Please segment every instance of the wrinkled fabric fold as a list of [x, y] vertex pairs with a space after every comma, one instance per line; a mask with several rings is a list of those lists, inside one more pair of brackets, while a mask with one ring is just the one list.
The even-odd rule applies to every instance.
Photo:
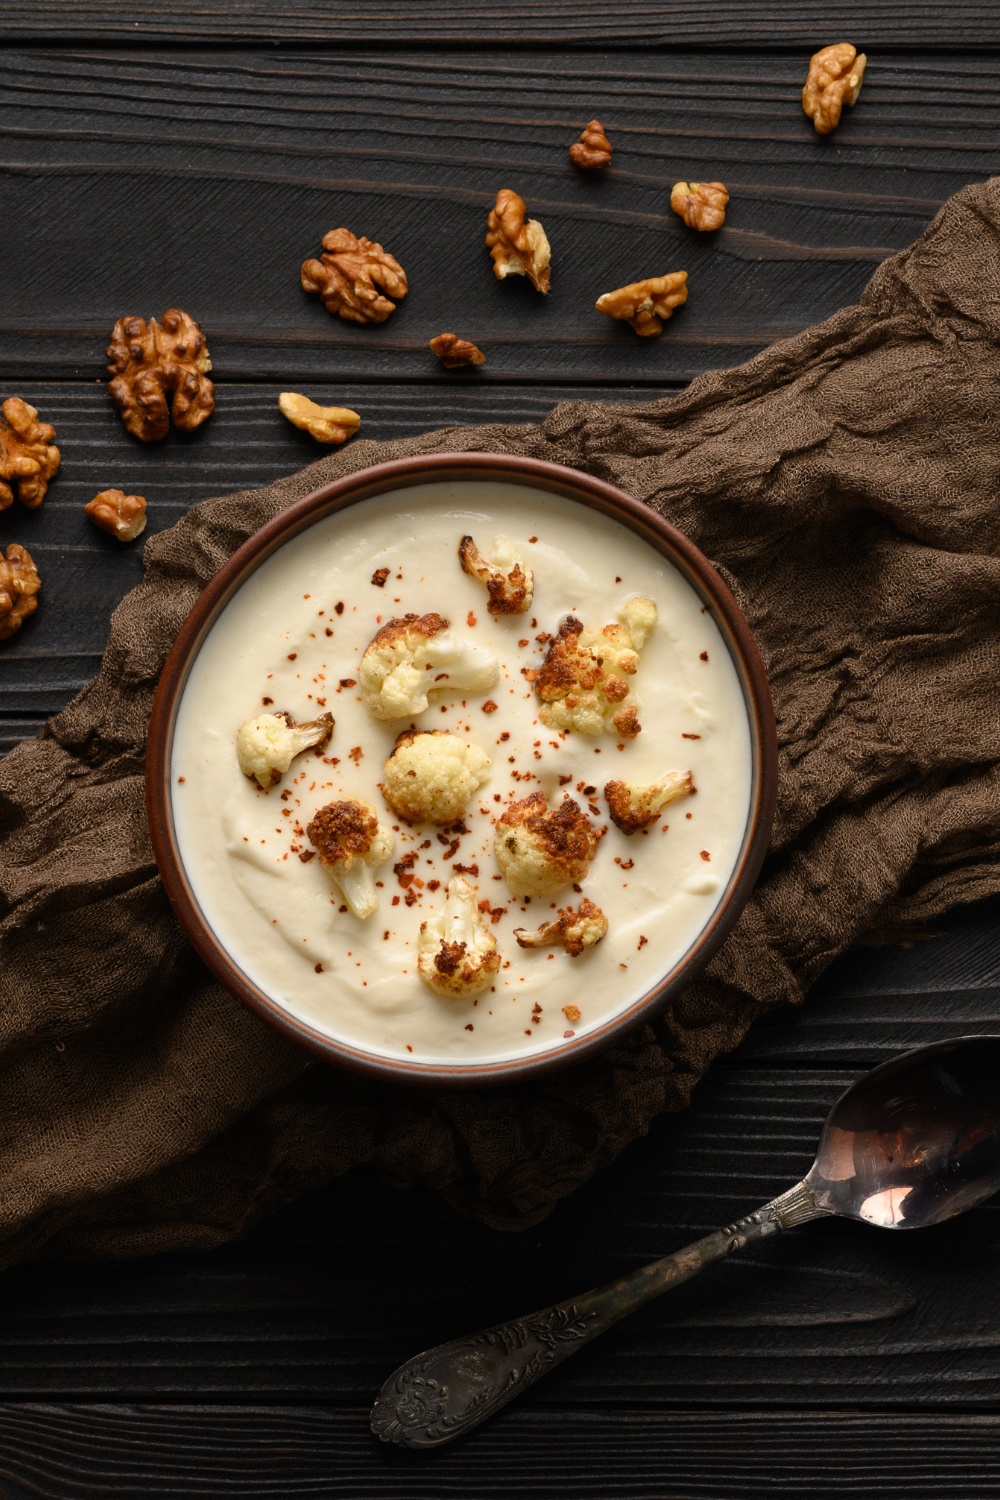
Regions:
[[[493, 1226], [528, 1226], [646, 1130], [655, 1115], [684, 1108], [704, 1070], [772, 1006], [796, 1004], [829, 962], [872, 927], [901, 927], [1000, 889], [1000, 181], [959, 192], [915, 245], [878, 269], [860, 303], [735, 369], [699, 377], [683, 395], [639, 405], [563, 402], [540, 426], [459, 428], [392, 443], [360, 442], [262, 490], [207, 500], [145, 546], [146, 579], [117, 609], [101, 674], [43, 732], [0, 765], [0, 1264], [34, 1253], [128, 1255], [219, 1244], [302, 1191], [365, 1163], [397, 1185], [426, 1184]], [[144, 744], [153, 691], [175, 634], [201, 589], [238, 545], [287, 505], [325, 483], [386, 459], [456, 450], [521, 454], [566, 464], [616, 484], [668, 517], [709, 555], [733, 589], [762, 648], [774, 694], [780, 746], [779, 804], [771, 850], [755, 894], [721, 953], [661, 1017], [593, 1062], [522, 1088], [462, 1094], [393, 1088], [328, 1068], [263, 1025], [213, 981], [182, 937], [156, 876], [143, 813]]]

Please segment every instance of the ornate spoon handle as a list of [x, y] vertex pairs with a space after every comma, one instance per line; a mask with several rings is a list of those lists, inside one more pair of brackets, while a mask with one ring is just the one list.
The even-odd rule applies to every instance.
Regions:
[[823, 1214], [805, 1183], [801, 1183], [731, 1226], [712, 1233], [688, 1247], [581, 1296], [518, 1319], [439, 1345], [405, 1362], [384, 1384], [371, 1414], [372, 1432], [384, 1441], [416, 1449], [431, 1448], [449, 1442], [485, 1420], [545, 1374], [626, 1315], [710, 1265], [782, 1229], [804, 1223]]

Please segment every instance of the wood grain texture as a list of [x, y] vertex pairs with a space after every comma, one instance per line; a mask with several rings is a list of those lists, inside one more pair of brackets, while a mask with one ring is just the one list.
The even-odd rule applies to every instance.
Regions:
[[[203, 323], [220, 380], [443, 380], [426, 340], [443, 329], [456, 330], [483, 347], [490, 361], [474, 380], [668, 384], [734, 362], [854, 301], [880, 260], [914, 240], [950, 192], [996, 167], [1000, 106], [990, 58], [883, 55], [867, 74], [862, 99], [833, 137], [818, 138], [800, 109], [801, 63], [781, 54], [696, 53], [670, 56], [545, 53], [72, 51], [7, 49], [0, 59], [0, 256], [5, 278], [0, 313], [0, 364], [7, 379], [102, 376], [106, 339], [117, 316], [181, 305]], [[299, 287], [298, 269], [327, 229], [342, 223], [382, 241], [407, 268], [412, 290], [385, 324], [361, 329], [333, 318]], [[553, 292], [543, 299], [520, 277], [497, 283], [482, 242], [487, 210], [504, 184], [518, 188], [553, 243]], [[691, 297], [660, 339], [644, 339], [593, 311], [595, 296], [624, 282], [681, 267], [689, 270]], [[727, 225], [714, 237], [689, 232], [666, 203], [677, 178], [722, 178], [733, 192]], [[608, 173], [580, 173], [566, 159], [567, 146], [594, 113], [603, 119], [617, 150]], [[38, 236], [39, 204], [46, 203], [44, 245]]]
[[[426, 0], [418, 7], [406, 0], [382, 0], [377, 9], [332, 7], [319, 0], [300, 0], [293, 8], [274, 0], [158, 0], [150, 5], [116, 4], [109, 0], [45, 0], [45, 32], [52, 39], [96, 42], [141, 40], [297, 42], [396, 44], [513, 45], [601, 46], [639, 51], [656, 46], [696, 45], [705, 47], [760, 46], [806, 50], [844, 38], [868, 47], [955, 47], [1000, 45], [1000, 27], [996, 7], [987, 0], [968, 0], [946, 7], [919, 0], [876, 7], [861, 0], [828, 0], [820, 13], [806, 0], [716, 0], [707, 6], [687, 0], [646, 0], [642, 6], [621, 13], [601, 0]], [[38, 15], [8, 0], [0, 0], [0, 39], [35, 39], [39, 34]]]
[[[99, 490], [112, 486], [147, 496], [149, 523], [144, 538], [172, 524], [196, 502], [216, 494], [261, 486], [322, 456], [324, 449], [280, 415], [276, 404], [280, 385], [218, 386], [216, 415], [194, 435], [173, 434], [162, 444], [144, 446], [129, 438], [102, 384], [16, 382], [0, 394], [18, 393], [55, 425], [64, 463], [41, 509], [29, 513], [16, 505], [0, 515], [0, 545], [15, 541], [30, 549], [44, 580], [40, 609], [18, 635], [0, 647], [0, 754], [21, 738], [31, 737], [49, 715], [59, 710], [98, 670], [113, 607], [142, 577], [142, 540], [126, 547], [95, 529], [82, 508]], [[413, 435], [435, 428], [493, 422], [539, 422], [567, 392], [558, 387], [489, 388], [458, 376], [425, 386], [305, 383], [300, 388], [323, 403], [349, 406], [362, 414], [362, 436], [381, 441]], [[630, 388], [584, 388], [571, 392], [581, 399], [633, 400], [650, 394]]]
[[[177, 1255], [136, 1262], [26, 1265], [6, 1273], [0, 1334], [0, 1395], [115, 1399], [235, 1397], [270, 1401], [304, 1399], [365, 1404], [400, 1360], [435, 1342], [544, 1305], [667, 1252], [757, 1206], [797, 1179], [809, 1164], [820, 1122], [854, 1071], [733, 1064], [716, 1067], [685, 1115], [657, 1122], [650, 1134], [530, 1232], [508, 1236], [460, 1218], [428, 1192], [391, 1192], [367, 1172], [356, 1172], [261, 1225], [244, 1242], [207, 1255]], [[563, 1409], [623, 1406], [709, 1408], [914, 1407], [991, 1411], [1000, 1399], [994, 1283], [1000, 1203], [937, 1229], [904, 1235], [831, 1220], [783, 1235], [754, 1254], [736, 1258], [652, 1304], [528, 1394], [527, 1403]]]
[[539, 1500], [803, 1500], [862, 1493], [888, 1500], [994, 1500], [1000, 1489], [1000, 1419], [994, 1416], [895, 1415], [891, 1423], [870, 1414], [802, 1413], [557, 1412], [514, 1408], [458, 1445], [427, 1457], [378, 1449], [367, 1432], [366, 1411], [309, 1407], [48, 1405], [32, 1404], [0, 1407], [0, 1477], [7, 1500], [79, 1500], [84, 1493], [114, 1500], [216, 1500], [237, 1494], [241, 1500], [362, 1500], [496, 1500], [519, 1493]]

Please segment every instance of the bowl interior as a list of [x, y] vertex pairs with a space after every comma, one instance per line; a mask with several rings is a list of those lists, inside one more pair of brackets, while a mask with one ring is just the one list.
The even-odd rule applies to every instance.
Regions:
[[[148, 802], [155, 853], [170, 899], [195, 946], [221, 980], [256, 1012], [333, 1061], [381, 1076], [454, 1083], [508, 1081], [586, 1056], [669, 1001], [720, 945], [747, 897], [767, 845], [774, 797], [774, 727], [766, 681], [755, 644], [728, 590], [698, 551], [657, 516], [619, 491], [554, 465], [483, 455], [455, 455], [380, 466], [307, 497], [250, 539], [205, 590], [179, 636], [159, 686], [149, 738]], [[378, 806], [375, 777], [401, 723], [371, 727], [351, 673], [378, 620], [435, 607], [502, 661], [497, 713], [482, 714], [483, 695], [433, 700], [417, 726], [450, 730], [485, 746], [495, 764], [469, 821], [491, 825], [496, 799], [544, 788], [553, 806], [559, 781], [610, 830], [599, 851], [605, 883], [589, 879], [585, 894], [608, 905], [612, 926], [603, 945], [578, 959], [519, 949], [509, 935], [514, 923], [532, 927], [553, 915], [548, 902], [512, 903], [474, 826], [454, 850], [438, 848], [436, 828], [395, 826], [404, 869], [385, 866], [380, 910], [359, 936], [355, 918], [331, 921], [329, 888], [300, 835], [307, 781], [317, 784], [317, 762], [302, 756], [275, 794], [256, 794], [235, 769], [234, 728], [269, 698], [301, 719], [331, 710], [339, 722], [312, 801], [359, 794]], [[522, 736], [535, 697], [522, 672], [544, 655], [544, 638], [569, 611], [604, 624], [624, 597], [659, 587], [661, 576], [677, 584], [636, 676], [645, 734], [618, 751], [618, 736]], [[426, 890], [432, 869], [415, 892], [411, 878], [431, 857], [445, 854], [474, 877], [492, 910], [516, 907], [495, 918], [510, 987], [518, 977], [517, 1026], [480, 999], [455, 1041], [455, 1002], [428, 998], [399, 948], [406, 983], [395, 983], [368, 937], [384, 919], [407, 946], [440, 898]], [[600, 789], [608, 774], [646, 782], [687, 756], [697, 763], [697, 818], [667, 809], [654, 831], [626, 840], [608, 821]], [[530, 618], [488, 618], [485, 591], [460, 571], [453, 554], [460, 524], [484, 546], [507, 530], [538, 576]], [[683, 864], [694, 836], [712, 845], [684, 879], [699, 890], [662, 889], [649, 872]], [[718, 721], [739, 716], [746, 742], [745, 786], [735, 788], [719, 767], [739, 758]], [[679, 650], [691, 642], [702, 647], [686, 701], [669, 703]], [[191, 723], [215, 717], [216, 768], [192, 755]], [[219, 899], [212, 848], [238, 849], [224, 869], [242, 892], [234, 904]], [[238, 785], [236, 812], [219, 812], [229, 793], [218, 756]], [[577, 577], [558, 560], [576, 546], [585, 564]], [[268, 957], [256, 940], [280, 922], [280, 939]], [[508, 773], [504, 724], [520, 751]], [[379, 588], [371, 578], [382, 558], [391, 571]], [[303, 978], [296, 989], [277, 953]], [[651, 844], [669, 821], [669, 843]], [[268, 617], [275, 598], [289, 603]]]

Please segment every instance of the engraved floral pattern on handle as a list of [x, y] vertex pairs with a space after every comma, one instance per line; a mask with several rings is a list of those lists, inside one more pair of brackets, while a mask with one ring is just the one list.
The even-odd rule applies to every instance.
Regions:
[[402, 1366], [384, 1386], [372, 1412], [371, 1429], [381, 1440], [415, 1448], [435, 1446], [478, 1424], [573, 1351], [571, 1346], [586, 1339], [597, 1312], [580, 1312], [574, 1303], [561, 1304], [427, 1351]]

